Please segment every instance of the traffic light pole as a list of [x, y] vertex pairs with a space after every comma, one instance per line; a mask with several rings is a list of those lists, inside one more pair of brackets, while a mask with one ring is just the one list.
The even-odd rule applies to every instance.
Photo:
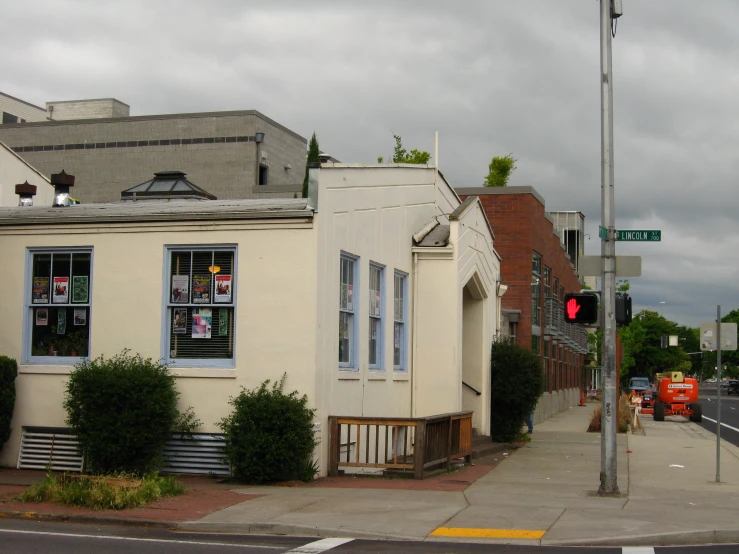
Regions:
[[602, 156], [601, 172], [602, 190], [602, 226], [607, 229], [607, 236], [601, 243], [603, 266], [601, 303], [602, 309], [602, 363], [604, 379], [602, 401], [601, 440], [601, 469], [599, 495], [614, 495], [619, 494], [617, 482], [617, 459], [616, 455], [617, 409], [616, 381], [618, 374], [616, 363], [615, 280], [615, 244], [616, 234], [614, 212], [613, 120], [611, 75], [612, 71], [611, 39], [612, 21], [612, 0], [600, 0], [601, 76], [601, 116], [602, 138], [601, 150]]

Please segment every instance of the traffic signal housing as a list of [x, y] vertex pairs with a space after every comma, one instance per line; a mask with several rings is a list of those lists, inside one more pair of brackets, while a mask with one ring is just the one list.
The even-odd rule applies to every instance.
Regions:
[[564, 300], [564, 318], [566, 322], [570, 323], [589, 324], [596, 323], [598, 319], [598, 298], [595, 294], [587, 293], [573, 294], [566, 294]]
[[616, 322], [617, 324], [628, 325], [632, 320], [632, 298], [626, 294], [617, 294], [615, 300], [616, 307], [615, 316]]

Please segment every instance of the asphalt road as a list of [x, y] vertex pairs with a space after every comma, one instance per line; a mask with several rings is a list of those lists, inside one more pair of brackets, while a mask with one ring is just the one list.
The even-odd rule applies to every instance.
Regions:
[[120, 554], [134, 552], [138, 554], [211, 554], [215, 553], [282, 554], [318, 554], [322, 552], [333, 554], [379, 554], [402, 553], [425, 554], [529, 554], [535, 550], [537, 554], [729, 554], [739, 551], [739, 545], [715, 545], [688, 547], [602, 547], [540, 547], [470, 543], [403, 541], [375, 541], [367, 540], [302, 538], [298, 537], [184, 533], [167, 530], [13, 520], [0, 520], [0, 553], [27, 554]]
[[[721, 438], [732, 444], [739, 446], [739, 396], [734, 395], [728, 396], [726, 393], [726, 389], [722, 389], [721, 404]], [[702, 406], [703, 416], [702, 427], [716, 434], [717, 408], [716, 388], [703, 385], [700, 389], [700, 394], [699, 399]]]

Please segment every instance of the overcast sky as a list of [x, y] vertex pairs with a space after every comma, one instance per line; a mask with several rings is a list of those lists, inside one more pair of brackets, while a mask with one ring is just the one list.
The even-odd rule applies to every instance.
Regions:
[[[315, 130], [322, 150], [345, 162], [372, 162], [392, 154], [394, 133], [402, 136], [405, 147], [433, 151], [435, 130], [440, 132], [440, 167], [454, 187], [481, 186], [492, 156], [512, 153], [519, 160], [509, 185], [532, 185], [546, 200], [547, 210], [580, 210], [586, 215], [586, 254], [600, 254], [600, 170], [599, 2], [595, 0], [333, 0], [105, 1], [39, 0], [4, 4], [0, 91], [44, 107], [47, 101], [113, 97], [131, 105], [131, 115], [185, 112], [256, 109], [307, 138]], [[677, 323], [693, 326], [715, 318], [718, 303], [724, 314], [739, 306], [739, 201], [737, 190], [739, 131], [739, 3], [734, 0], [626, 0], [613, 45], [616, 224], [617, 229], [662, 229], [662, 243], [617, 243], [617, 254], [642, 255], [642, 277], [630, 279], [635, 311], [652, 308]]]

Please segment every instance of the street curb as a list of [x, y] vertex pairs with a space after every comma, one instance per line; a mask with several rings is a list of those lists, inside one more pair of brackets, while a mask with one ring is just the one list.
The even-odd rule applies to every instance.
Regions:
[[381, 540], [425, 541], [426, 537], [387, 534], [353, 530], [330, 529], [292, 524], [287, 524], [263, 522], [242, 523], [218, 522], [182, 522], [177, 525], [177, 529], [181, 531], [195, 532], [266, 535], [280, 535], [300, 537], [346, 538]]
[[98, 516], [93, 516], [78, 514], [60, 514], [36, 512], [29, 511], [25, 512], [19, 511], [0, 511], [0, 519], [21, 519], [26, 520], [77, 523], [105, 525], [113, 525], [131, 527], [149, 527], [167, 529], [176, 529], [179, 524], [176, 522], [138, 519], [127, 518], [129, 519]]
[[730, 544], [739, 543], [739, 528], [729, 530], [701, 530], [679, 532], [628, 536], [597, 539], [567, 540], [546, 540], [546, 534], [541, 541], [541, 546], [612, 546], [616, 547], [629, 546], [702, 546], [712, 544]]

